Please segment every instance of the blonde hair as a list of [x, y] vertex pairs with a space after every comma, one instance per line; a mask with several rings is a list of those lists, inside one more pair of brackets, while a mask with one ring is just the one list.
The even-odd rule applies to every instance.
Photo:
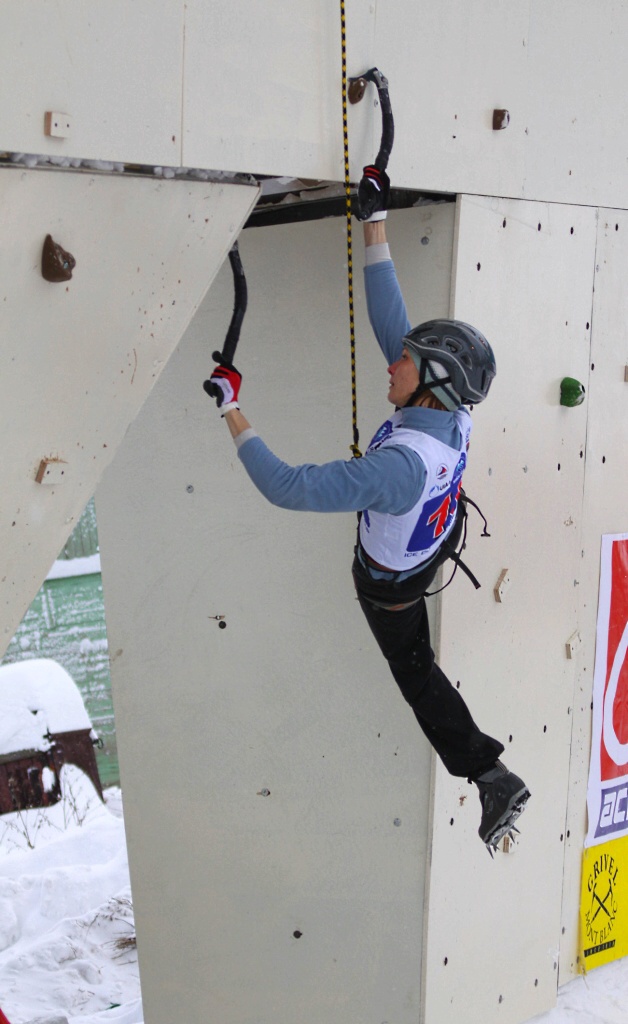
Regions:
[[436, 410], [447, 411], [445, 405], [435, 396], [431, 390], [427, 390], [421, 394], [414, 404], [415, 406], [428, 408]]

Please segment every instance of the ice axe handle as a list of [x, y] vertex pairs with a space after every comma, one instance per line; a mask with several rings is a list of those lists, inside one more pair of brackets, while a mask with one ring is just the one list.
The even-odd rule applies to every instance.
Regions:
[[229, 259], [233, 275], [234, 285], [234, 306], [231, 320], [222, 350], [221, 357], [222, 362], [229, 365], [233, 365], [233, 361], [240, 334], [241, 328], [246, 311], [248, 297], [246, 280], [239, 252], [238, 243], [235, 241], [229, 253]]
[[373, 67], [356, 79], [350, 79], [350, 101], [354, 103], [359, 102], [364, 94], [365, 83], [370, 82], [374, 84], [377, 89], [382, 111], [382, 133], [379, 151], [374, 161], [374, 165], [382, 172], [386, 169], [392, 149], [394, 140], [394, 121], [388, 88], [389, 84], [386, 76], [381, 73], [377, 67]]

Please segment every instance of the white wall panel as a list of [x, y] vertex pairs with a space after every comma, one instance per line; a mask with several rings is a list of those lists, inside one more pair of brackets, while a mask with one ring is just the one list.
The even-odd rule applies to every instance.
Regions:
[[[465, 486], [487, 514], [491, 539], [481, 539], [472, 515], [467, 560], [484, 584], [477, 594], [462, 576], [443, 597], [441, 664], [454, 683], [458, 682], [479, 725], [506, 743], [505, 762], [524, 777], [533, 795], [521, 822], [521, 841], [513, 854], [497, 853], [493, 862], [477, 838], [480, 810], [476, 789], [437, 768], [426, 947], [425, 1022], [435, 1024], [464, 1012], [465, 1024], [494, 1020], [517, 1022], [550, 1007], [555, 999], [559, 955], [565, 827], [576, 663], [566, 659], [565, 644], [578, 625], [578, 588], [573, 585], [580, 569], [587, 407], [569, 409], [559, 406], [559, 383], [565, 374], [586, 380], [589, 362], [591, 305], [597, 213], [588, 209], [461, 197], [452, 312], [484, 330], [496, 350], [498, 374], [487, 401], [475, 410], [470, 463]], [[501, 605], [494, 600], [493, 588], [504, 568], [509, 568], [512, 582]]]
[[[177, 0], [132, 0], [107, 0], [106, 4], [89, 0], [65, 0], [60, 4], [45, 0], [32, 4], [17, 4], [10, 0], [0, 0], [0, 150], [113, 161], [175, 165], [181, 164], [181, 104], [183, 64], [183, 5]], [[62, 112], [70, 116], [71, 136], [65, 140], [44, 135], [45, 111]]]
[[[341, 180], [343, 174], [339, 3], [335, 0], [287, 5], [278, 1], [222, 0], [209, 4], [199, 0], [133, 1], [69, 0], [60, 7], [44, 0], [35, 7], [0, 0], [0, 150], [210, 168], [218, 170]], [[628, 2], [605, 0], [592, 5], [585, 0], [528, 0], [513, 6], [492, 0], [381, 0], [371, 3], [346, 0], [348, 75], [357, 75], [376, 63], [389, 78], [398, 133], [389, 172], [395, 186], [590, 205], [626, 206], [628, 170], [622, 145], [626, 134], [624, 41], [628, 28]], [[365, 102], [349, 111], [352, 177], [357, 180], [362, 166], [374, 158], [380, 125], [371, 85]], [[44, 111], [58, 109], [73, 116], [71, 140], [48, 140], [42, 133]], [[510, 125], [503, 131], [492, 130], [493, 109], [509, 109]]]
[[227, 7], [196, 0], [186, 3], [184, 143], [183, 160], [186, 165], [304, 176], [341, 180], [342, 174], [342, 134], [340, 12], [338, 3], [301, 4], [289, 10], [281, 3], [252, 4], [246, 0], [232, 0]]
[[628, 165], [623, 155], [623, 144], [628, 128], [628, 116], [623, 98], [626, 86], [625, 41], [628, 30], [628, 4], [623, 0], [605, 0], [592, 6], [584, 0], [564, 0], [548, 3], [543, 0], [532, 0], [527, 45], [529, 61], [525, 104], [516, 116], [519, 130], [525, 133], [526, 149], [524, 196], [593, 205], [628, 206]]
[[[246, 477], [224, 424], [201, 389], [214, 348], [222, 344], [234, 297], [227, 268], [221, 272], [98, 489], [97, 502], [119, 749], [146, 1021], [150, 1024], [215, 1020], [225, 1024], [346, 1024], [347, 1020], [415, 1024], [419, 1016], [423, 894], [430, 781], [430, 750], [385, 665], [356, 604], [350, 574], [356, 517], [290, 513], [268, 505]], [[240, 242], [250, 299], [236, 362], [244, 374], [242, 408], [277, 454], [293, 463], [350, 457], [351, 401], [344, 225], [342, 219], [243, 232]], [[454, 214], [451, 204], [390, 215], [390, 230], [412, 318], [447, 313]], [[366, 321], [356, 241], [358, 381], [363, 447], [388, 412], [386, 368]], [[220, 630], [215, 615], [227, 616]]]
[[[628, 171], [622, 141], [626, 134], [624, 41], [628, 27], [628, 3], [606, 0], [593, 6], [585, 0], [563, 0], [557, 3], [534, 0], [511, 6], [489, 0], [471, 4], [458, 0], [435, 3], [430, 0], [379, 0], [373, 46], [368, 56], [389, 75], [397, 132], [389, 173], [394, 185], [577, 204], [626, 206]], [[495, 108], [510, 110], [510, 125], [503, 131], [492, 130], [492, 113]], [[347, 19], [350, 26], [362, 17], [359, 0], [350, 0]], [[370, 160], [367, 146], [360, 155]], [[363, 115], [353, 112], [352, 124]]]
[[591, 708], [600, 566], [601, 535], [626, 532], [628, 524], [625, 454], [628, 449], [628, 385], [624, 378], [624, 369], [628, 362], [628, 345], [625, 328], [628, 318], [628, 299], [625, 286], [628, 273], [628, 216], [624, 210], [600, 209], [599, 214], [592, 326], [591, 361], [587, 393], [588, 432], [585, 477], [582, 558], [578, 571], [579, 625], [583, 643], [576, 662], [578, 674], [574, 708], [574, 727], [567, 827], [569, 836], [565, 862], [563, 921], [565, 949], [561, 964], [561, 981], [578, 971], [577, 956], [579, 898], [583, 839], [586, 833], [586, 795], [590, 755]]
[[[0, 378], [0, 433], [4, 440], [1, 477], [2, 511], [0, 517], [0, 654], [4, 649], [94, 490], [98, 481], [188, 323], [257, 196], [257, 188], [180, 181], [8, 168], [0, 169], [0, 205], [3, 243], [0, 253], [0, 318], [4, 370]], [[76, 266], [69, 282], [50, 283], [41, 276], [42, 246], [48, 233], [76, 258]], [[57, 486], [35, 482], [42, 459], [59, 459], [63, 474]]]
[[[624, 204], [628, 189], [628, 173], [621, 142], [625, 134], [623, 39], [628, 28], [628, 4], [608, 1], [592, 7], [583, 0], [555, 3], [533, 0], [511, 7], [489, 0], [471, 5], [463, 0], [379, 0], [375, 5], [348, 0], [346, 8], [348, 71], [353, 76], [376, 64], [389, 78], [397, 132], [389, 173], [396, 186], [584, 204]], [[258, 8], [241, 0], [226, 11], [192, 0], [186, 16], [185, 163], [265, 173], [342, 178], [339, 4], [330, 0], [313, 8], [305, 4], [297, 17], [286, 17], [284, 6], [275, 1]], [[365, 102], [349, 110], [352, 176], [357, 179], [363, 164], [374, 159], [380, 126], [379, 110], [373, 110], [374, 90], [370, 85]], [[511, 120], [507, 130], [492, 130], [493, 109], [508, 108]]]
[[[491, 195], [522, 195], [526, 139], [520, 119], [526, 93], [528, 56], [525, 46], [530, 14], [530, 2], [512, 5], [457, 0], [406, 2], [382, 0], [377, 4], [377, 30], [371, 57], [388, 76], [396, 129], [396, 139], [390, 166], [390, 177], [395, 185], [458, 192], [479, 192]], [[492, 131], [492, 112], [495, 107], [512, 109], [513, 123], [506, 131]], [[351, 25], [359, 16], [359, 1], [351, 0], [349, 20]], [[372, 114], [359, 108], [353, 115], [353, 120]]]

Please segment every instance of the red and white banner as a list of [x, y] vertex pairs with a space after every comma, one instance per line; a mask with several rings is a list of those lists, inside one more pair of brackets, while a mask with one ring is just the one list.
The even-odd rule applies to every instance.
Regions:
[[593, 692], [593, 732], [588, 792], [588, 833], [585, 845], [591, 846], [628, 834], [628, 538], [628, 534], [602, 536], [601, 566]]

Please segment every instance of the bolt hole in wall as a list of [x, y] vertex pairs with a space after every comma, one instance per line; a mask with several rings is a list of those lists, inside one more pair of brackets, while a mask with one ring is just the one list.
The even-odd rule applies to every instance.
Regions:
[[100, 566], [95, 506], [92, 499], [87, 505], [51, 572], [27, 611], [5, 653], [2, 664], [11, 664], [32, 659], [49, 658], [59, 663], [70, 675], [80, 690], [89, 718], [102, 743], [95, 751], [102, 788], [119, 784], [119, 772], [110, 676], [110, 664]]

